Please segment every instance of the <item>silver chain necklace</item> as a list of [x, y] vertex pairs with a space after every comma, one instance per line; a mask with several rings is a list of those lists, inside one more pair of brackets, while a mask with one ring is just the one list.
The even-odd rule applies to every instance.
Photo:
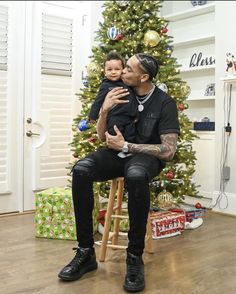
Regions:
[[143, 104], [150, 98], [154, 91], [155, 87], [153, 84], [153, 86], [149, 93], [147, 94], [143, 97], [142, 96], [142, 101], [140, 97], [136, 96], [135, 96], [138, 103], [139, 103], [138, 107], [138, 111], [141, 112], [144, 110], [144, 106]]

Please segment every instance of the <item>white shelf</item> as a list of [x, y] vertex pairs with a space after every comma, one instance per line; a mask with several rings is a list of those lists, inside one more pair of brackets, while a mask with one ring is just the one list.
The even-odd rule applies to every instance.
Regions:
[[200, 96], [198, 97], [188, 97], [187, 101], [196, 101], [211, 100], [215, 100], [215, 96]]
[[222, 81], [228, 83], [236, 83], [236, 76], [230, 76], [222, 78], [221, 79]]
[[205, 36], [200, 38], [195, 39], [191, 39], [177, 42], [173, 42], [172, 44], [175, 48], [180, 47], [192, 45], [201, 43], [206, 42], [214, 42], [215, 38], [214, 34], [209, 36]]
[[194, 16], [205, 14], [211, 12], [213, 12], [215, 9], [215, 3], [209, 3], [211, 4], [207, 4], [200, 6], [194, 7], [190, 9], [186, 10], [182, 12], [175, 13], [163, 16], [168, 20], [171, 21], [176, 21], [184, 19], [193, 17]]
[[192, 130], [193, 133], [201, 135], [210, 135], [215, 136], [215, 131], [211, 131], [197, 130]]
[[184, 67], [180, 68], [180, 73], [183, 73], [192, 72], [206, 70], [213, 70], [215, 69], [215, 65], [209, 65], [211, 66], [206, 66], [190, 67]]

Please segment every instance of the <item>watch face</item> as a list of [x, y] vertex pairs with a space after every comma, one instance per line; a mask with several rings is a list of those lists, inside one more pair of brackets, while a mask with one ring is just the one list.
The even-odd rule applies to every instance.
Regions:
[[126, 146], [124, 149], [123, 147], [123, 152], [128, 153], [128, 148]]
[[125, 142], [123, 147], [122, 150], [124, 153], [128, 153], [128, 144], [129, 143]]

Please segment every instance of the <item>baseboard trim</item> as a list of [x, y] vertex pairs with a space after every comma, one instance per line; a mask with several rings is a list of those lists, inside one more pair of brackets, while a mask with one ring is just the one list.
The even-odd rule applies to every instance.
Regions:
[[24, 215], [28, 214], [32, 214], [36, 211], [34, 210], [30, 210], [22, 212], [18, 212], [4, 213], [0, 214], [0, 218], [12, 216]]
[[224, 212], [216, 211], [212, 210], [212, 213], [221, 215], [226, 216], [227, 216], [231, 217], [236, 218], [236, 214], [232, 214]]

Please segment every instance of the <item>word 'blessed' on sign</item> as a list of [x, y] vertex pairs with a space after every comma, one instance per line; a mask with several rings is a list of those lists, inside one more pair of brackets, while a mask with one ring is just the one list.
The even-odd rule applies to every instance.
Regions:
[[215, 64], [215, 59], [212, 57], [207, 57], [203, 58], [202, 56], [202, 52], [198, 53], [200, 54], [194, 53], [192, 56], [190, 62], [189, 67], [206, 66], [212, 65]]

